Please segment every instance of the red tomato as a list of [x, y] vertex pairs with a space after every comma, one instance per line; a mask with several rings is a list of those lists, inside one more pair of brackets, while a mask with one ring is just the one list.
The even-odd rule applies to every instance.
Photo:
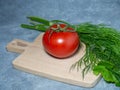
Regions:
[[[58, 24], [55, 24], [53, 25], [47, 30], [43, 36], [42, 42], [44, 47], [45, 51], [51, 55], [58, 58], [65, 58], [70, 56], [74, 54], [77, 50], [79, 46], [80, 42], [79, 36], [78, 36], [77, 32], [74, 31], [71, 27], [67, 27], [67, 25], [63, 24], [59, 24], [59, 26], [58, 28]], [[65, 31], [62, 30], [65, 29]]]

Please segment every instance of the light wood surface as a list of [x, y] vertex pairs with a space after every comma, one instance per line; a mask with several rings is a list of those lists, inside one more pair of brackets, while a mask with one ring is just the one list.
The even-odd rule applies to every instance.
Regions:
[[85, 53], [85, 48], [86, 48], [84, 44], [82, 43], [78, 51], [74, 55], [70, 57], [65, 59], [61, 59], [55, 58], [49, 55], [45, 52], [43, 47], [42, 44], [42, 39], [43, 33], [42, 33], [35, 39], [33, 43], [31, 43], [21, 40], [17, 40], [19, 39], [14, 40], [7, 45], [7, 50], [10, 51], [14, 52], [23, 53], [14, 60], [13, 61], [13, 66], [17, 69], [30, 73], [41, 76], [51, 79], [59, 81], [66, 83], [80, 86], [85, 87], [91, 87], [95, 86], [98, 81], [100, 80], [101, 76], [95, 76], [91, 71], [86, 74], [84, 80], [82, 77], [82, 70], [81, 68], [78, 72], [76, 69], [70, 71], [70, 68], [72, 64], [73, 64], [81, 58]]

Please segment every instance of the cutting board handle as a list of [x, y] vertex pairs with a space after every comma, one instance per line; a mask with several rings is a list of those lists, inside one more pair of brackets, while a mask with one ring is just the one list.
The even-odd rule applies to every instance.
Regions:
[[28, 42], [24, 41], [24, 40], [15, 39], [9, 43], [6, 48], [8, 51], [17, 53], [21, 53], [25, 51], [25, 49], [32, 43]]

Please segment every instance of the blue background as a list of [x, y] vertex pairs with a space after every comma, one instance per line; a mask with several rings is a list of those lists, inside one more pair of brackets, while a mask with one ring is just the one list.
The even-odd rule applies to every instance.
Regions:
[[115, 84], [110, 84], [106, 83], [102, 78], [100, 81], [94, 88], [85, 88], [67, 84], [48, 79], [30, 74], [14, 69], [12, 65], [12, 62], [19, 54], [8, 52], [7, 53], [6, 46], [7, 44], [15, 38], [20, 39], [22, 39], [31, 42], [40, 34], [40, 32], [21, 28], [20, 25], [22, 23], [28, 23], [26, 16], [39, 16], [45, 18], [49, 20], [55, 19], [59, 19], [67, 21], [73, 24], [75, 24], [85, 22], [90, 22], [98, 24], [99, 23], [103, 23], [111, 26], [119, 30], [120, 28], [120, 0], [0, 0], [0, 90], [120, 90], [120, 88], [117, 87], [113, 85]]

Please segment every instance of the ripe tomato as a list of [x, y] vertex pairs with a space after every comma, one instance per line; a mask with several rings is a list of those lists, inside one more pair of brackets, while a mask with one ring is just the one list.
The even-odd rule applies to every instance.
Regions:
[[74, 54], [77, 50], [79, 46], [80, 42], [79, 36], [78, 36], [77, 32], [75, 32], [73, 28], [69, 27], [68, 28], [66, 24], [55, 24], [53, 25], [44, 33], [42, 41], [45, 51], [51, 55], [58, 58], [65, 58], [70, 56]]

